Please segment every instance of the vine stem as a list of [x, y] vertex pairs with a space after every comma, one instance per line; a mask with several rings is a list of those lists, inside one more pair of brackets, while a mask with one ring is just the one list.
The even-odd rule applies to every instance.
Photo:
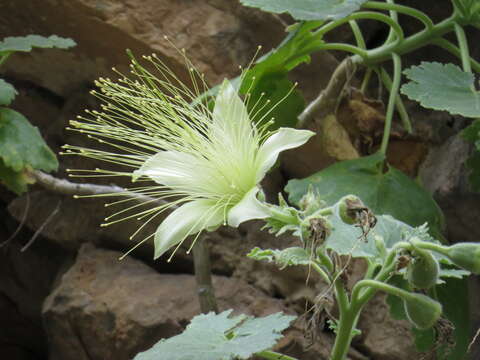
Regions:
[[[410, 135], [413, 131], [409, 116], [402, 99], [400, 95], [397, 93], [395, 98], [396, 106], [398, 112], [400, 116], [403, 126]], [[391, 92], [392, 85], [392, 81], [390, 77], [384, 68], [380, 68], [380, 77], [386, 88]]]
[[393, 2], [386, 3], [375, 1], [368, 1], [361, 6], [364, 8], [368, 8], [373, 9], [393, 11], [410, 16], [416, 18], [424, 24], [426, 28], [431, 29], [434, 25], [432, 21], [429, 16], [422, 12], [416, 9], [406, 6], [394, 4]]
[[[436, 45], [449, 52], [455, 56], [461, 59], [462, 58], [461, 51], [459, 48], [449, 41], [443, 38], [439, 38], [432, 41], [432, 44]], [[480, 63], [476, 61], [472, 58], [470, 56], [470, 60], [471, 66], [472, 68], [475, 72], [480, 73]]]
[[396, 99], [397, 98], [400, 85], [401, 77], [401, 61], [400, 56], [394, 53], [391, 54], [394, 66], [394, 73], [392, 85], [390, 91], [387, 107], [384, 130], [383, 136], [381, 144], [380, 151], [384, 156], [386, 153], [389, 141], [394, 110]]
[[471, 59], [469, 52], [468, 42], [465, 33], [464, 29], [457, 23], [455, 23], [454, 26], [455, 32], [459, 46], [461, 57], [463, 70], [466, 72], [471, 73], [472, 71], [470, 59]]

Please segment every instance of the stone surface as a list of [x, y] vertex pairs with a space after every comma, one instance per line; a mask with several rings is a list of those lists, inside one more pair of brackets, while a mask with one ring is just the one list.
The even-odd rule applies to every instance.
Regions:
[[[50, 346], [50, 360], [62, 359], [91, 360], [112, 359], [129, 360], [138, 352], [148, 348], [161, 338], [169, 337], [181, 332], [190, 319], [199, 313], [199, 308], [195, 290], [194, 276], [177, 274], [160, 274], [135, 259], [129, 258], [119, 262], [120, 253], [96, 248], [87, 243], [80, 250], [75, 263], [61, 278], [55, 288], [45, 301], [42, 312]], [[259, 316], [287, 310], [281, 301], [267, 296], [242, 280], [216, 276], [213, 283], [218, 300], [220, 311], [233, 308], [235, 312]], [[294, 327], [279, 346], [289, 353], [303, 354], [302, 360], [318, 358], [318, 345], [329, 343], [325, 339], [307, 353], [302, 350], [302, 335], [298, 327]], [[296, 349], [292, 349], [295, 343]]]

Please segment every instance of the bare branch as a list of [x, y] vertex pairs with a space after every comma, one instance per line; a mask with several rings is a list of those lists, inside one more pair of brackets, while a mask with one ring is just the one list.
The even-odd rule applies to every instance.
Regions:
[[326, 88], [321, 91], [317, 98], [312, 101], [298, 117], [299, 120], [298, 125], [299, 128], [308, 128], [315, 115], [319, 114], [323, 117], [330, 113], [335, 112], [337, 106], [343, 89], [350, 79], [355, 70], [355, 66], [349, 56], [340, 63], [332, 75]]

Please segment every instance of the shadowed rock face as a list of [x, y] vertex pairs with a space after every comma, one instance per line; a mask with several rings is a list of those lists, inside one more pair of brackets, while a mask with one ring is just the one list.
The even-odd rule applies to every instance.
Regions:
[[[190, 257], [181, 248], [171, 266], [162, 261], [152, 264], [152, 244], [142, 247], [121, 263], [117, 260], [121, 253], [103, 249], [127, 250], [132, 244], [127, 238], [139, 225], [134, 221], [107, 228], [98, 228], [103, 218], [109, 214], [101, 200], [75, 200], [33, 187], [30, 196], [30, 206], [25, 225], [33, 231], [39, 228], [55, 207], [61, 206], [57, 217], [43, 229], [42, 236], [27, 252], [21, 253], [20, 248], [33, 234], [23, 231], [6, 250], [0, 249], [0, 359], [21, 360], [46, 359], [79, 360], [129, 359], [161, 338], [179, 333], [198, 311]], [[75, 39], [79, 46], [69, 51], [41, 50], [12, 56], [0, 72], [20, 90], [13, 107], [23, 113], [38, 127], [48, 143], [56, 152], [63, 143], [87, 145], [85, 137], [64, 131], [67, 122], [87, 108], [97, 108], [99, 103], [87, 93], [98, 76], [114, 76], [111, 67], [127, 73], [126, 47], [138, 55], [157, 52], [181, 79], [188, 80], [181, 55], [162, 37], [166, 34], [177, 47], [186, 49], [188, 57], [204, 73], [212, 85], [237, 74], [237, 65], [248, 63], [260, 43], [266, 51], [280, 42], [284, 35], [284, 27], [278, 17], [243, 7], [235, 0], [178, 1], [174, 0], [17, 0], [0, 2], [0, 14], [9, 14], [0, 19], [0, 38], [35, 33], [43, 35], [55, 34]], [[223, 228], [207, 236], [215, 274], [214, 283], [221, 309], [234, 308], [236, 312], [260, 316], [287, 309], [291, 312], [303, 313], [306, 301], [315, 302], [315, 295], [325, 287], [313, 276], [305, 283], [306, 271], [298, 269], [279, 271], [276, 267], [248, 259], [244, 256], [253, 246], [282, 247], [294, 244], [295, 240], [287, 236], [277, 239], [260, 230], [257, 222], [240, 226], [239, 230]], [[419, 117], [428, 117], [428, 124], [433, 123], [436, 143], [420, 172], [426, 185], [435, 194], [446, 211], [451, 241], [478, 240], [478, 200], [464, 186], [465, 173], [458, 161], [471, 150], [457, 139], [448, 139], [453, 132], [446, 124], [452, 119], [421, 110]], [[354, 345], [350, 358], [388, 360], [416, 359], [406, 323], [392, 320], [381, 297], [367, 307], [360, 324], [364, 332]], [[334, 156], [320, 154], [318, 146], [287, 153], [281, 169], [273, 172], [263, 183], [268, 197], [274, 199], [288, 178], [308, 175], [334, 161]], [[278, 348], [302, 360], [327, 359], [332, 336], [320, 327], [317, 343], [305, 353], [302, 326], [298, 324], [288, 331]], [[338, 61], [328, 54], [315, 54], [311, 65], [297, 70], [294, 75], [310, 101], [324, 85]], [[14, 198], [1, 189], [0, 201], [18, 221], [23, 218], [27, 197]], [[100, 164], [63, 156], [58, 177], [65, 177], [65, 168], [94, 168]], [[6, 239], [17, 226], [4, 210], [1, 235]], [[383, 38], [382, 29], [372, 23], [365, 33], [370, 43]], [[339, 41], [351, 38], [350, 32], [342, 30], [332, 36]], [[424, 10], [444, 14], [444, 7], [426, 5]], [[407, 63], [417, 62], [420, 56], [407, 59]], [[95, 182], [107, 184], [113, 181], [108, 178]], [[430, 49], [428, 55], [436, 57], [438, 53]], [[128, 182], [118, 181], [118, 185], [127, 186]], [[416, 25], [407, 24], [408, 29], [414, 29]]]

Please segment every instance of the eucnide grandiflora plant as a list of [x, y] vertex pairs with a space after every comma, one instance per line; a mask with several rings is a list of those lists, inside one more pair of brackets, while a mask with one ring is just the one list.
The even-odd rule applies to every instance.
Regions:
[[[301, 146], [313, 135], [312, 131], [283, 128], [271, 131], [268, 117], [256, 118], [255, 114], [262, 108], [276, 106], [265, 99], [247, 108], [248, 92], [243, 101], [234, 86], [226, 80], [220, 85], [213, 109], [208, 102], [194, 101], [206, 85], [195, 70], [191, 70], [194, 92], [181, 83], [156, 56], [145, 58], [158, 70], [158, 74], [151, 73], [133, 58], [131, 67], [135, 80], [123, 76], [117, 81], [101, 78], [97, 84], [101, 90], [93, 93], [104, 101], [103, 110], [89, 112], [90, 117], [80, 117], [71, 123], [72, 128], [110, 147], [111, 151], [90, 149], [66, 145], [66, 152], [123, 165], [120, 171], [94, 169], [93, 174], [128, 176], [133, 182], [147, 180], [147, 185], [126, 190], [124, 195], [136, 200], [141, 197], [154, 204], [151, 209], [135, 212], [140, 204], [135, 204], [119, 212], [120, 220], [136, 217], [145, 220], [143, 226], [165, 210], [174, 209], [153, 234], [156, 258], [177, 247], [190, 235], [198, 235], [202, 230], [211, 231], [222, 225], [236, 226], [249, 219], [263, 219], [269, 231], [278, 235], [288, 231], [299, 238], [299, 246], [281, 250], [254, 248], [248, 256], [256, 260], [275, 262], [281, 269], [290, 266], [306, 266], [317, 272], [338, 304], [338, 314], [328, 314], [336, 336], [331, 355], [332, 360], [345, 360], [352, 338], [359, 333], [356, 327], [362, 309], [377, 291], [381, 291], [401, 299], [407, 317], [413, 326], [419, 329], [434, 328], [442, 315], [442, 307], [431, 290], [457, 267], [456, 277], [480, 272], [480, 246], [476, 244], [442, 245], [430, 237], [426, 226], [413, 228], [387, 215], [376, 216], [354, 195], [345, 196], [332, 206], [326, 206], [319, 195], [311, 189], [299, 203], [301, 208], [291, 207], [280, 194], [278, 205], [266, 203], [259, 183], [277, 160], [281, 151]], [[267, 359], [294, 359], [270, 350], [294, 318], [280, 313], [263, 318], [229, 317], [230, 311], [216, 315], [212, 313], [196, 317], [183, 334], [161, 341], [151, 349], [138, 355], [135, 359], [246, 359], [254, 354]], [[363, 258], [367, 265], [365, 277], [348, 290], [345, 269], [354, 258]], [[389, 283], [391, 279], [400, 276], [406, 280], [406, 286], [397, 286]], [[211, 336], [207, 339], [202, 334], [208, 330]], [[136, 215], [124, 215], [132, 211]]]

